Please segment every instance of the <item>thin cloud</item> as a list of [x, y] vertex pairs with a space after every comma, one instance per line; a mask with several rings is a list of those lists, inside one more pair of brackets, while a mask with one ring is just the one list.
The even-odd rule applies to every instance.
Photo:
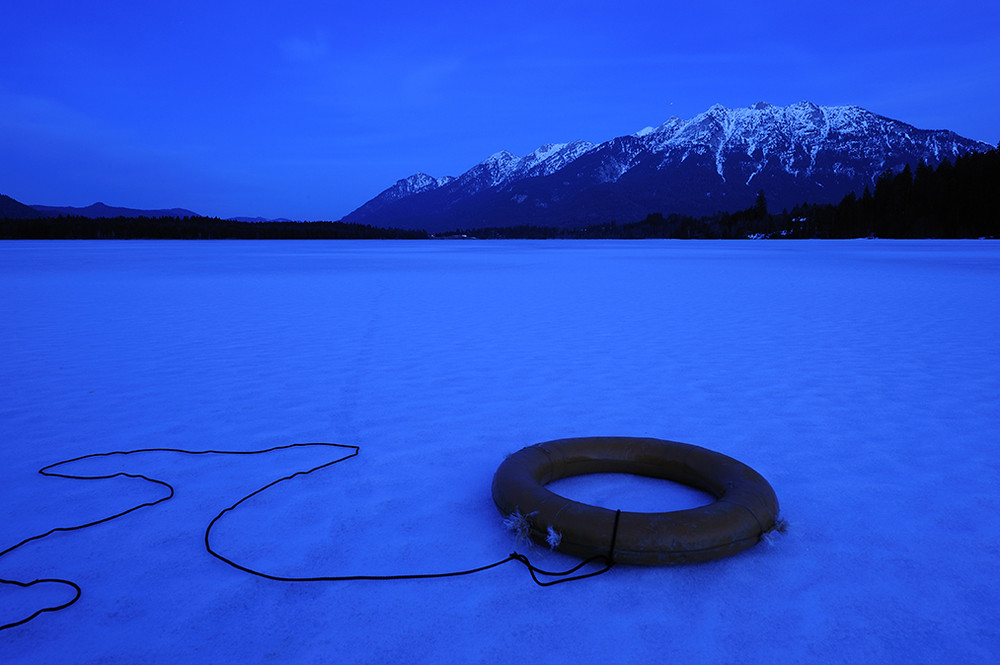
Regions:
[[318, 32], [311, 38], [292, 38], [284, 40], [279, 43], [280, 50], [285, 58], [294, 63], [312, 63], [325, 60], [331, 52], [329, 41], [322, 32]]

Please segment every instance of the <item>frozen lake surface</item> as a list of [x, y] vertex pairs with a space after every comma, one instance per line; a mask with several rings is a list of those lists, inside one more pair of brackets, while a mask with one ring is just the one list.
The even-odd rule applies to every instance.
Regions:
[[[502, 559], [516, 547], [543, 568], [566, 568], [575, 561], [538, 547], [516, 546], [489, 497], [492, 474], [508, 452], [554, 438], [598, 435], [651, 436], [706, 446], [751, 465], [774, 486], [790, 530], [735, 557], [675, 569], [618, 567], [603, 576], [542, 589], [516, 563], [457, 579], [286, 584], [257, 578], [228, 567], [203, 551], [204, 527], [221, 509], [270, 480], [332, 459], [330, 449], [309, 447], [246, 457], [150, 453], [85, 460], [62, 469], [82, 474], [143, 473], [175, 485], [174, 499], [84, 531], [56, 534], [0, 557], [0, 578], [69, 578], [84, 589], [76, 605], [0, 634], [2, 663], [511, 663], [668, 662], [995, 663], [1000, 645], [1000, 243], [984, 241], [616, 241], [217, 241], [0, 241], [0, 506], [0, 550], [53, 527], [94, 520], [162, 495], [162, 490], [137, 480], [83, 481], [41, 477], [36, 470], [59, 460], [98, 452], [152, 447], [253, 450], [300, 441], [360, 445], [359, 456], [262, 493], [219, 521], [212, 544], [237, 562], [286, 576], [427, 573], [471, 568]], [[70, 597], [65, 587], [47, 584], [25, 589], [0, 586], [0, 625]], [[610, 477], [566, 489], [602, 501], [699, 501]]]

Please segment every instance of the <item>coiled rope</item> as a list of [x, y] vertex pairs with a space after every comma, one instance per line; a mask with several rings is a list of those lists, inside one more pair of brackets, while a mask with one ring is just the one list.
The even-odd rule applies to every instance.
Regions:
[[[518, 561], [527, 568], [533, 581], [543, 587], [595, 576], [608, 571], [614, 564], [614, 548], [620, 511], [616, 514], [615, 525], [608, 553], [591, 557], [565, 571], [547, 571], [534, 566], [526, 556], [515, 551], [502, 560], [472, 569], [439, 573], [419, 574], [291, 577], [274, 575], [239, 564], [218, 552], [211, 544], [212, 529], [221, 518], [247, 500], [283, 482], [307, 475], [357, 456], [361, 450], [358, 446], [323, 442], [310, 443], [296, 443], [249, 451], [217, 450], [203, 450], [197, 451], [174, 448], [152, 448], [94, 453], [60, 461], [41, 468], [38, 473], [44, 476], [80, 480], [101, 480], [124, 477], [142, 480], [166, 488], [167, 494], [158, 499], [141, 503], [107, 517], [77, 525], [56, 527], [44, 533], [29, 537], [12, 546], [0, 551], [0, 559], [23, 546], [56, 533], [86, 529], [120, 518], [130, 513], [168, 501], [174, 496], [174, 488], [170, 483], [144, 475], [121, 472], [104, 475], [80, 475], [54, 471], [57, 467], [93, 458], [156, 452], [164, 452], [188, 455], [255, 455], [301, 447], [321, 446], [350, 452], [319, 465], [278, 478], [251, 492], [219, 512], [207, 525], [204, 535], [204, 545], [207, 552], [221, 561], [243, 572], [263, 578], [281, 582], [335, 582], [365, 580], [387, 581], [392, 580], [440, 578], [468, 575], [491, 569], [512, 561]], [[0, 631], [25, 624], [46, 612], [54, 612], [69, 608], [82, 597], [82, 589], [74, 581], [58, 578], [37, 579], [29, 582], [0, 578], [0, 583], [25, 588], [44, 583], [55, 583], [70, 587], [75, 595], [67, 602], [41, 608], [25, 618], [0, 626]], [[599, 569], [577, 574], [582, 568], [595, 563], [603, 565]], [[539, 576], [553, 579], [543, 580]]]

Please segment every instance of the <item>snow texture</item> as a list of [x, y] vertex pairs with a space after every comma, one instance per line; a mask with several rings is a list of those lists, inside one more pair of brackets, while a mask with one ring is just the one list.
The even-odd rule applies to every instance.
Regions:
[[[163, 490], [135, 480], [77, 481], [37, 476], [42, 465], [88, 453], [149, 447], [253, 449], [294, 442], [327, 441], [361, 446], [358, 457], [265, 491], [225, 516], [213, 531], [213, 545], [238, 562], [285, 576], [422, 573], [472, 568], [505, 558], [516, 545], [489, 496], [492, 475], [506, 453], [553, 438], [594, 435], [653, 436], [703, 445], [750, 464], [773, 484], [791, 528], [746, 552], [720, 561], [683, 567], [617, 567], [599, 577], [543, 589], [516, 562], [467, 577], [386, 582], [280, 583], [247, 576], [204, 553], [206, 523], [222, 508], [272, 479], [322, 463], [327, 452], [309, 447], [242, 459], [161, 453], [87, 460], [66, 467], [81, 474], [126, 471], [165, 479], [178, 488], [173, 500], [81, 532], [55, 534], [0, 559], [0, 578], [72, 578], [84, 589], [78, 604], [0, 634], [1, 663], [523, 663], [542, 648], [547, 662], [993, 663], [1000, 652], [1000, 514], [996, 481], [1000, 465], [1000, 244], [983, 241], [561, 242], [15, 241], [0, 243], [0, 344], [0, 448], [0, 549], [55, 526], [95, 519], [160, 496]], [[0, 587], [0, 624], [67, 597], [64, 588], [42, 584], [27, 590]], [[566, 569], [576, 561], [538, 545], [523, 552], [549, 570]]]

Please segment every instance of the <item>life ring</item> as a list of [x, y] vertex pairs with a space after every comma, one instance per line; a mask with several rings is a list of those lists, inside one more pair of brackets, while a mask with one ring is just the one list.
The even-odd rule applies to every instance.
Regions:
[[[526, 517], [532, 540], [546, 544], [551, 529], [560, 536], [556, 550], [586, 559], [603, 555], [618, 563], [641, 565], [679, 564], [705, 561], [728, 556], [753, 546], [764, 534], [776, 528], [779, 506], [771, 485], [751, 467], [725, 455], [690, 444], [650, 438], [620, 437], [565, 438], [529, 446], [511, 455], [497, 468], [492, 485], [493, 501], [505, 517], [518, 513]], [[557, 479], [584, 474], [609, 472], [634, 474], [673, 481], [703, 490], [717, 498], [713, 503], [692, 509], [654, 513], [617, 511], [570, 500], [547, 489], [545, 485]]]

